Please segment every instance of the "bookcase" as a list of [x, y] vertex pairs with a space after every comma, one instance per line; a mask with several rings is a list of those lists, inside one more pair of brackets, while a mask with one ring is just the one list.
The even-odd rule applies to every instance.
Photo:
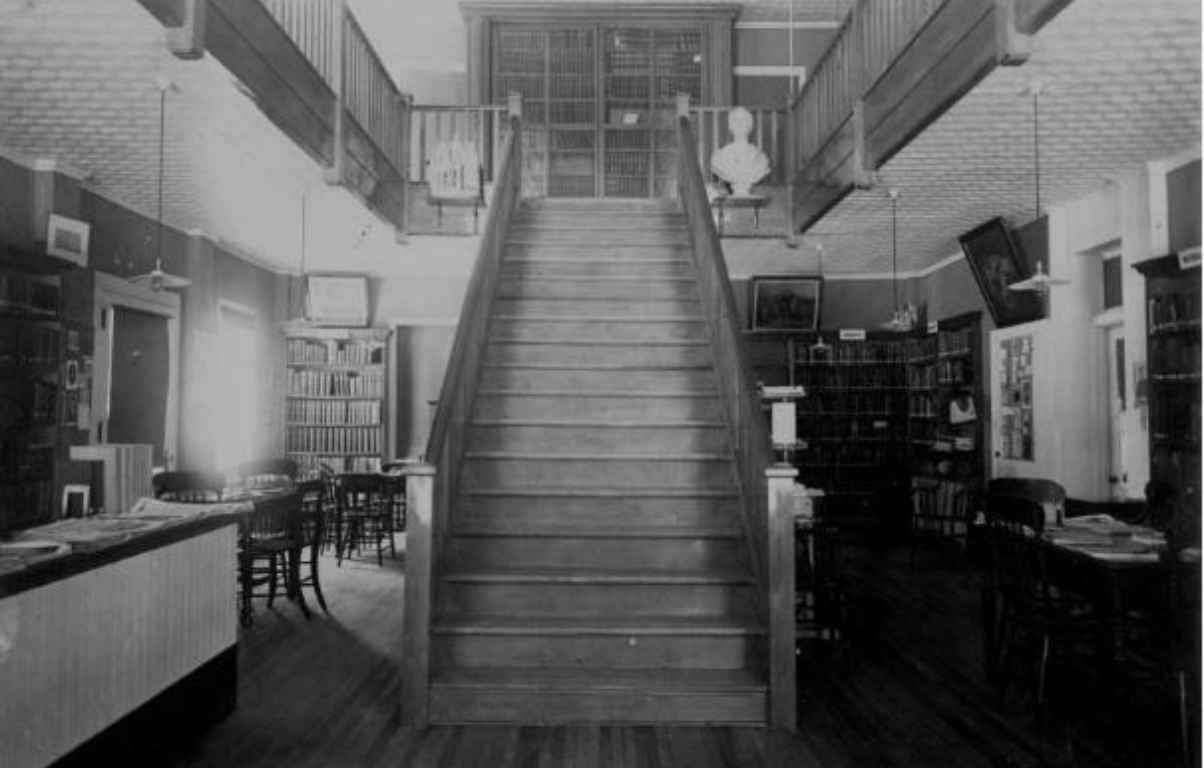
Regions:
[[372, 329], [293, 329], [286, 332], [285, 450], [288, 457], [296, 460], [303, 475], [315, 473], [323, 465], [337, 473], [379, 471], [385, 449], [387, 331]]
[[794, 337], [787, 341], [787, 359], [791, 385], [802, 385], [807, 395], [797, 403], [798, 434], [807, 446], [794, 455], [800, 483], [825, 490], [824, 510], [834, 524], [852, 528], [897, 529], [907, 524], [906, 498], [909, 474], [908, 412], [909, 398], [907, 360], [909, 337], [900, 334], [871, 332], [823, 332]]
[[60, 314], [60, 285], [58, 276], [33, 274], [6, 268], [0, 270], [0, 534], [48, 520], [54, 515], [54, 474], [61, 393], [60, 384], [64, 340]]
[[907, 342], [908, 434], [914, 475], [977, 481], [983, 476], [982, 391], [980, 373], [983, 369], [980, 329], [980, 313], [974, 312], [936, 322]]
[[1178, 496], [1180, 508], [1199, 514], [1201, 372], [1201, 274], [1199, 265], [1184, 269], [1176, 255], [1143, 261], [1135, 266], [1146, 278], [1147, 342], [1150, 480], [1168, 484]]

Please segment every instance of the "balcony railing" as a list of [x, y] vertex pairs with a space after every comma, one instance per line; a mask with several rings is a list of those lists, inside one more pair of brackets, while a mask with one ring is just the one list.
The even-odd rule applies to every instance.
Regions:
[[472, 147], [478, 157], [483, 183], [492, 183], [503, 158], [502, 149], [508, 132], [507, 105], [461, 106], [414, 105], [410, 114], [410, 144], [409, 181], [414, 182], [427, 182], [430, 163], [440, 145], [455, 145]]
[[259, 0], [337, 96], [343, 108], [399, 175], [404, 171], [408, 157], [405, 136], [409, 98], [398, 89], [358, 22], [342, 0]]
[[827, 51], [813, 69], [806, 85], [792, 107], [790, 132], [795, 167], [805, 165], [840, 128], [851, 115], [855, 104], [885, 72], [946, 0], [858, 0]]

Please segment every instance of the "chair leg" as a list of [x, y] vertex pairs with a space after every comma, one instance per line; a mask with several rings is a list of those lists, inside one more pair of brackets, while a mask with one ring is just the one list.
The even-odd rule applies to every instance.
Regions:
[[277, 554], [273, 553], [269, 558], [269, 595], [267, 603], [268, 608], [272, 608], [277, 591]]
[[1182, 669], [1177, 671], [1175, 676], [1177, 691], [1181, 754], [1182, 762], [1185, 767], [1192, 765], [1190, 760], [1191, 746], [1189, 726], [1187, 699], [1187, 679], [1186, 672]]
[[319, 604], [321, 608], [325, 613], [329, 612], [320, 584], [318, 562], [319, 564], [319, 554], [317, 544], [311, 550], [309, 565], [310, 571], [310, 579]]
[[311, 613], [305, 600], [301, 584], [300, 571], [301, 549], [289, 549], [286, 555], [286, 561], [288, 565], [287, 584], [289, 597], [296, 600], [304, 616], [308, 621], [311, 617]]

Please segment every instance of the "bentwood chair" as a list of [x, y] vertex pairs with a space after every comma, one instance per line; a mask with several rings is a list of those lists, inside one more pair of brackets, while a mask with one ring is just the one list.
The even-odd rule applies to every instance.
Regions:
[[378, 564], [383, 566], [383, 553], [387, 542], [392, 556], [396, 555], [393, 534], [393, 512], [385, 497], [386, 486], [384, 477], [376, 473], [351, 473], [338, 475], [335, 483], [337, 504], [336, 564], [340, 564], [354, 552], [362, 552], [367, 545], [375, 549]]
[[987, 588], [992, 594], [989, 603], [993, 614], [986, 630], [991, 633], [989, 669], [1003, 692], [1035, 671], [1035, 696], [1039, 715], [1045, 712], [1048, 681], [1051, 670], [1068, 673], [1077, 661], [1091, 661], [1098, 646], [1100, 627], [1094, 611], [1086, 600], [1052, 583], [1047, 570], [1042, 535], [1046, 513], [1044, 506], [1037, 500], [1004, 494], [988, 494], [986, 498], [986, 524], [989, 553]]
[[152, 489], [156, 499], [187, 503], [209, 503], [221, 501], [226, 476], [219, 472], [195, 471], [165, 471], [152, 476]]
[[269, 609], [273, 606], [280, 584], [284, 585], [287, 598], [297, 601], [304, 615], [309, 619], [310, 613], [300, 590], [300, 555], [304, 542], [304, 494], [291, 493], [257, 503], [254, 511], [240, 518], [238, 560], [241, 589], [240, 617], [244, 625], [251, 624], [252, 598], [266, 596]]
[[299, 470], [297, 462], [291, 459], [283, 458], [270, 458], [247, 461], [237, 467], [235, 473], [244, 488], [271, 488], [290, 487], [296, 482]]
[[327, 515], [327, 485], [320, 477], [299, 482], [295, 488], [300, 497], [300, 538], [299, 547], [294, 550], [294, 556], [307, 560], [304, 572], [300, 561], [291, 572], [296, 573], [298, 580], [295, 588], [297, 592], [306, 587], [312, 589], [323, 611], [329, 613], [321, 586], [319, 568], [321, 551], [325, 534]]

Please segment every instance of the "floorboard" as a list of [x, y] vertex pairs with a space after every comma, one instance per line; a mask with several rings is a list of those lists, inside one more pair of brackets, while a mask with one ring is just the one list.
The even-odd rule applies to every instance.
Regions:
[[320, 564], [331, 614], [316, 610], [307, 622], [295, 605], [280, 600], [271, 611], [258, 600], [253, 625], [240, 631], [239, 704], [235, 712], [194, 743], [177, 745], [177, 758], [164, 768], [360, 768], [839, 768], [943, 766], [962, 768], [1074, 768], [1175, 767], [1175, 735], [1171, 723], [1124, 720], [1087, 706], [1054, 723], [1038, 723], [1027, 698], [1016, 693], [1003, 700], [983, 679], [978, 614], [978, 570], [970, 563], [920, 553], [912, 564], [906, 550], [847, 544], [838, 549], [835, 565], [847, 607], [844, 633], [837, 641], [805, 640], [800, 652], [800, 729], [795, 735], [761, 729], [668, 727], [437, 727], [418, 732], [400, 727], [400, 666], [404, 553], [381, 568], [371, 561]]

